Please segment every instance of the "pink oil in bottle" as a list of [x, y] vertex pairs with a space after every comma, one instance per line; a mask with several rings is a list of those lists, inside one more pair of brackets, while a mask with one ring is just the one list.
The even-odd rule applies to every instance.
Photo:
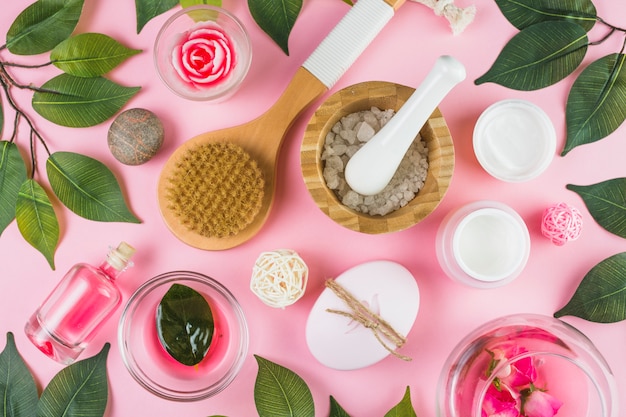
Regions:
[[60, 363], [67, 364], [73, 363], [95, 335], [99, 329], [121, 304], [122, 297], [115, 281], [131, 264], [130, 259], [136, 250], [123, 241], [118, 247], [111, 250], [103, 263], [97, 267], [82, 263], [72, 267], [35, 313], [31, 317], [25, 327], [25, 331], [30, 340], [45, 354]]

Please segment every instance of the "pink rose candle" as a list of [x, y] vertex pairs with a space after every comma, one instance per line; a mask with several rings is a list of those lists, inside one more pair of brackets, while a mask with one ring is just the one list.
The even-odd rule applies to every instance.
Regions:
[[159, 75], [168, 88], [180, 96], [192, 100], [220, 100], [230, 96], [238, 89], [249, 69], [251, 60], [251, 45], [247, 34], [241, 22], [233, 15], [223, 9], [205, 5], [200, 5], [182, 9], [167, 20], [157, 37], [154, 52], [155, 64]]
[[583, 334], [560, 320], [547, 316], [526, 314], [509, 316], [494, 320], [478, 328], [459, 343], [447, 360], [438, 386], [438, 417], [617, 417], [617, 395], [614, 378], [607, 364], [595, 347]]
[[180, 41], [172, 50], [172, 64], [176, 72], [183, 81], [197, 88], [211, 88], [218, 83], [223, 82], [232, 74], [236, 63], [237, 55], [234, 43], [230, 37], [221, 26], [214, 22], [201, 22], [183, 35]]

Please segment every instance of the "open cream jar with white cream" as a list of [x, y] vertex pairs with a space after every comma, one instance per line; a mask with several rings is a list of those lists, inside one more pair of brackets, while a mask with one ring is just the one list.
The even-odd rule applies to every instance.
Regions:
[[528, 230], [522, 218], [511, 208], [503, 203], [484, 200], [468, 204], [450, 213], [442, 222], [438, 231], [436, 245], [438, 261], [446, 274], [457, 281], [478, 288], [491, 288], [504, 285], [517, 277], [526, 265], [530, 250], [530, 238]]
[[548, 115], [538, 106], [530, 102], [523, 100], [510, 99], [500, 101], [490, 106], [482, 113], [477, 122], [473, 134], [473, 145], [475, 154], [480, 164], [489, 174], [498, 179], [509, 182], [521, 182], [533, 179], [540, 175], [550, 165], [556, 150], [556, 135], [554, 127]]

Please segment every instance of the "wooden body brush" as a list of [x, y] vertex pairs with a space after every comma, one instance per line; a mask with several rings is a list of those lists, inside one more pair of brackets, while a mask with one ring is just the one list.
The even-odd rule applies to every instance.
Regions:
[[273, 200], [277, 162], [283, 140], [292, 123], [309, 104], [332, 87], [386, 24], [405, 0], [359, 0], [297, 71], [286, 89], [277, 101], [267, 112], [245, 124], [199, 135], [187, 141], [176, 150], [165, 164], [158, 183], [158, 200], [163, 218], [170, 230], [182, 241], [194, 247], [210, 250], [221, 250], [234, 247], [248, 240], [259, 231], [269, 215]]

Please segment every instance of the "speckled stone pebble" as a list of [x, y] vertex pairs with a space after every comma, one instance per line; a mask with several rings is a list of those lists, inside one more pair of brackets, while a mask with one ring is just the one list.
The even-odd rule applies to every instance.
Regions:
[[110, 150], [114, 157], [122, 163], [128, 165], [139, 165], [148, 161], [155, 155], [162, 145], [164, 136], [164, 131], [163, 126], [159, 118], [151, 111], [139, 108], [133, 108], [125, 111], [118, 115], [110, 127], [108, 134], [108, 145]]

